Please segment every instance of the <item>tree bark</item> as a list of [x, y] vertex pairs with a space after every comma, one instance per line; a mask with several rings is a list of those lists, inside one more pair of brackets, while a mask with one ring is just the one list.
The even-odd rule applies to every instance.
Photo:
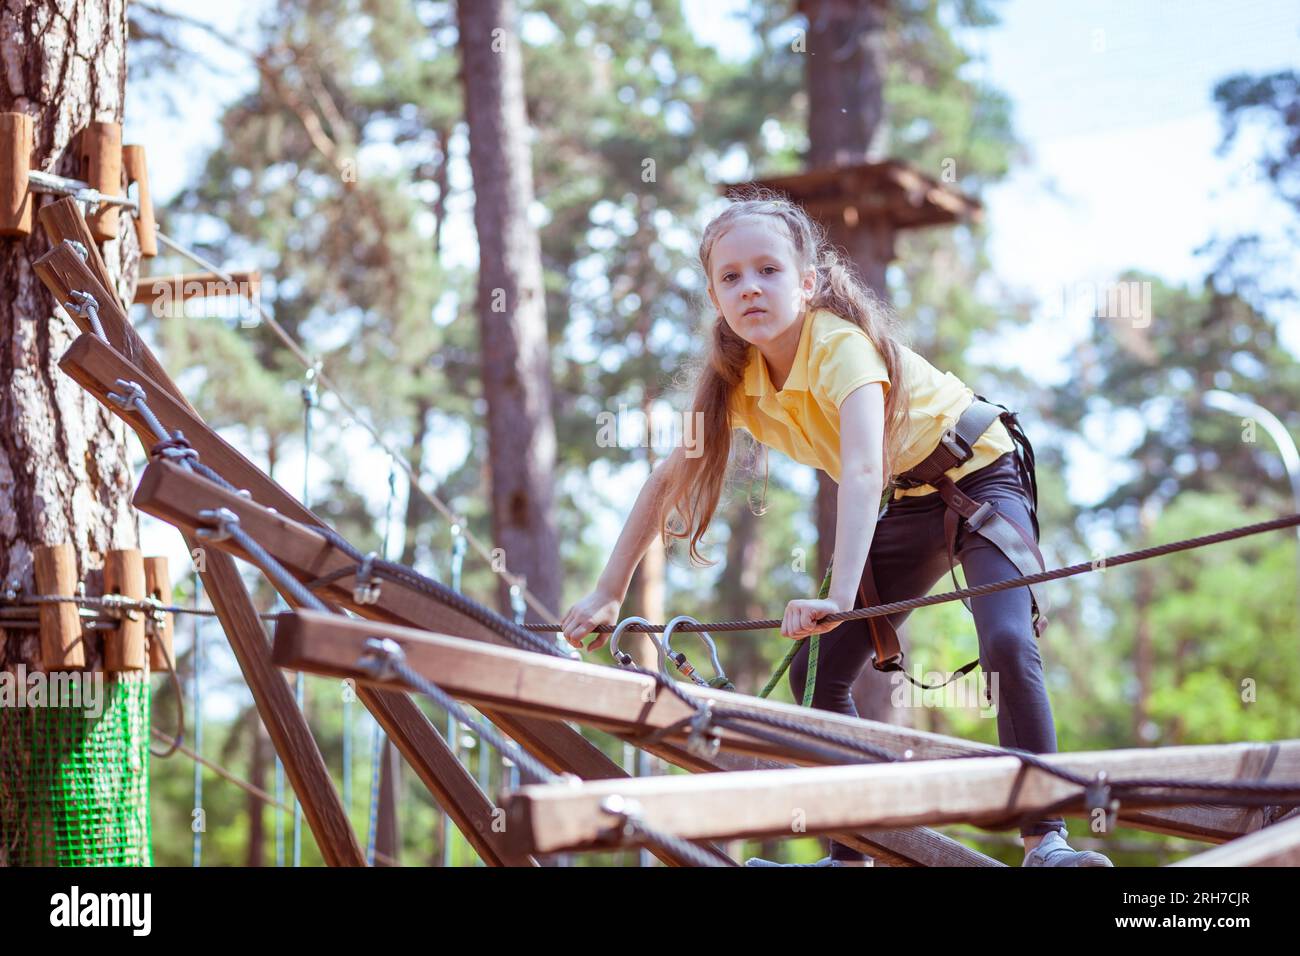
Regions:
[[[100, 593], [105, 552], [112, 549], [138, 546], [138, 524], [129, 502], [133, 479], [127, 460], [125, 428], [57, 368], [57, 361], [77, 331], [37, 279], [31, 264], [50, 248], [37, 225], [29, 237], [0, 240], [0, 342], [0, 551], [4, 582], [16, 581], [26, 593], [34, 593], [33, 550], [38, 545], [71, 542], [75, 548], [79, 575], [90, 594]], [[73, 138], [92, 121], [122, 121], [126, 73], [126, 0], [0, 0], [0, 110], [30, 114], [35, 132], [32, 168], [74, 177], [80, 175]], [[26, 749], [54, 746], [41, 729], [26, 737], [16, 731], [21, 716], [0, 714], [0, 750], [6, 757], [0, 780], [0, 864], [63, 859], [61, 842], [49, 849], [55, 857], [40, 857], [36, 844], [49, 836], [26, 832], [35, 816], [58, 812], [61, 793], [25, 793]], [[128, 213], [119, 216], [119, 239], [103, 244], [102, 255], [124, 294], [135, 284], [139, 256]], [[11, 630], [0, 639], [0, 669], [40, 667], [38, 632]], [[91, 637], [87, 643], [87, 668], [102, 666], [102, 642]]]
[[[512, 0], [462, 0], [457, 5], [462, 74], [470, 138], [470, 160], [475, 188], [475, 221], [480, 251], [478, 309], [482, 356], [482, 381], [487, 407], [493, 537], [509, 572], [526, 576], [527, 586], [553, 614], [558, 612], [561, 590], [561, 562], [553, 514], [556, 441], [551, 402], [552, 388], [539, 236], [527, 217], [534, 197], [523, 88], [521, 47], [516, 31], [517, 16]], [[509, 612], [509, 583], [498, 577], [498, 600], [503, 611]], [[531, 608], [527, 619], [542, 620]]]

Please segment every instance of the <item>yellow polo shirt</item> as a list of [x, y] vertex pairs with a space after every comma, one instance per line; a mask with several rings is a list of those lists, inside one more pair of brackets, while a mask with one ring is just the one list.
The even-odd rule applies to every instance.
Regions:
[[[743, 380], [732, 392], [729, 412], [732, 428], [742, 428], [764, 444], [777, 449], [794, 460], [823, 470], [837, 483], [841, 476], [839, 407], [848, 395], [866, 383], [882, 382], [887, 390], [891, 382], [883, 359], [865, 332], [853, 323], [829, 311], [820, 310], [804, 318], [793, 367], [780, 391], [772, 385], [767, 363], [755, 345], [751, 345]], [[899, 474], [919, 464], [938, 444], [943, 433], [952, 426], [974, 398], [974, 392], [951, 373], [941, 373], [915, 352], [900, 346], [910, 401], [910, 437], [895, 466]], [[946, 473], [955, 480], [986, 465], [1016, 447], [1002, 422], [996, 419], [973, 446], [973, 458]], [[934, 493], [932, 485], [896, 490], [894, 498]]]

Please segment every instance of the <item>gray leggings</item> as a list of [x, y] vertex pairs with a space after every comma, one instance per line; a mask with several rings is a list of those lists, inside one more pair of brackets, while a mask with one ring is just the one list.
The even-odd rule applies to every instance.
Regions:
[[[1035, 753], [1056, 752], [1054, 721], [1043, 677], [1043, 666], [1031, 620], [1030, 594], [1027, 588], [1014, 588], [970, 599], [978, 636], [980, 665], [986, 675], [996, 675], [998, 744]], [[925, 595], [949, 571], [943, 521], [945, 506], [939, 493], [892, 500], [878, 522], [868, 557], [882, 604]], [[858, 717], [850, 689], [871, 658], [873, 647], [867, 621], [851, 621], [821, 635], [812, 707]], [[999, 512], [1037, 535], [1031, 516], [1031, 500], [1021, 479], [1014, 452], [1008, 452], [992, 463], [957, 480], [956, 486], [976, 501], [991, 501]], [[984, 537], [967, 533], [964, 518], [959, 524], [955, 547], [969, 587], [1020, 576], [1016, 566]], [[795, 701], [802, 700], [807, 673], [808, 643], [805, 639], [789, 669]], [[1021, 825], [1021, 835], [1040, 835], [1065, 828], [1060, 816]], [[897, 629], [911, 612], [903, 611], [887, 618]], [[833, 855], [843, 855], [833, 843]]]

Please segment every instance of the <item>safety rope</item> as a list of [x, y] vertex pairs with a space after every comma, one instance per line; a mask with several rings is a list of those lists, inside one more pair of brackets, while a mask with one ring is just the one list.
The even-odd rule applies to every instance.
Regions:
[[[948, 592], [830, 614], [818, 619], [819, 623], [842, 622], [888, 616], [896, 613], [1045, 582], [1246, 537], [1300, 525], [1300, 512], [1268, 520], [1214, 533], [1123, 553], [1105, 560], [1100, 566], [1097, 562], [1085, 562]], [[782, 619], [733, 620], [681, 625], [676, 629], [683, 631], [707, 630], [713, 632], [770, 630], [781, 627]], [[665, 624], [640, 623], [627, 626], [627, 631], [659, 633], [665, 630]], [[547, 623], [528, 623], [521, 626], [530, 631], [538, 632], [563, 631], [562, 625]], [[616, 625], [600, 624], [590, 628], [588, 633], [611, 633]]]

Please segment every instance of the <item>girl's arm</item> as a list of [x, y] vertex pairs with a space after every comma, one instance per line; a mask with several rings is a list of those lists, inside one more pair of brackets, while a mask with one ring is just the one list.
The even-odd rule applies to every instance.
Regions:
[[784, 614], [781, 632], [785, 637], [798, 638], [835, 629], [839, 624], [818, 625], [818, 620], [828, 614], [852, 609], [874, 535], [883, 488], [884, 386], [879, 382], [866, 384], [852, 392], [840, 405], [841, 479], [839, 483], [835, 548], [831, 583], [827, 599], [797, 599], [789, 602]]
[[671, 466], [675, 466], [683, 451], [679, 447], [674, 449], [667, 460], [651, 472], [640, 492], [597, 585], [597, 590], [621, 603], [625, 597], [635, 570], [659, 531], [656, 512], [660, 497], [658, 485]]
[[[599, 625], [617, 623], [618, 611], [626, 596], [633, 573], [659, 531], [656, 512], [661, 496], [660, 486], [668, 467], [676, 464], [682, 453], [682, 448], [676, 448], [664, 463], [652, 471], [641, 490], [608, 561], [593, 591], [570, 608], [560, 623], [566, 640], [574, 647], [581, 647], [583, 638]], [[656, 659], [651, 642], [646, 634], [629, 634], [628, 651], [644, 666], [654, 670]], [[608, 642], [609, 634], [597, 634], [586, 650], [598, 650]]]
[[883, 491], [884, 392], [882, 383], [876, 382], [858, 388], [845, 399], [840, 408], [841, 479], [837, 499], [836, 540], [831, 585], [827, 598], [844, 610], [852, 610], [873, 537]]

